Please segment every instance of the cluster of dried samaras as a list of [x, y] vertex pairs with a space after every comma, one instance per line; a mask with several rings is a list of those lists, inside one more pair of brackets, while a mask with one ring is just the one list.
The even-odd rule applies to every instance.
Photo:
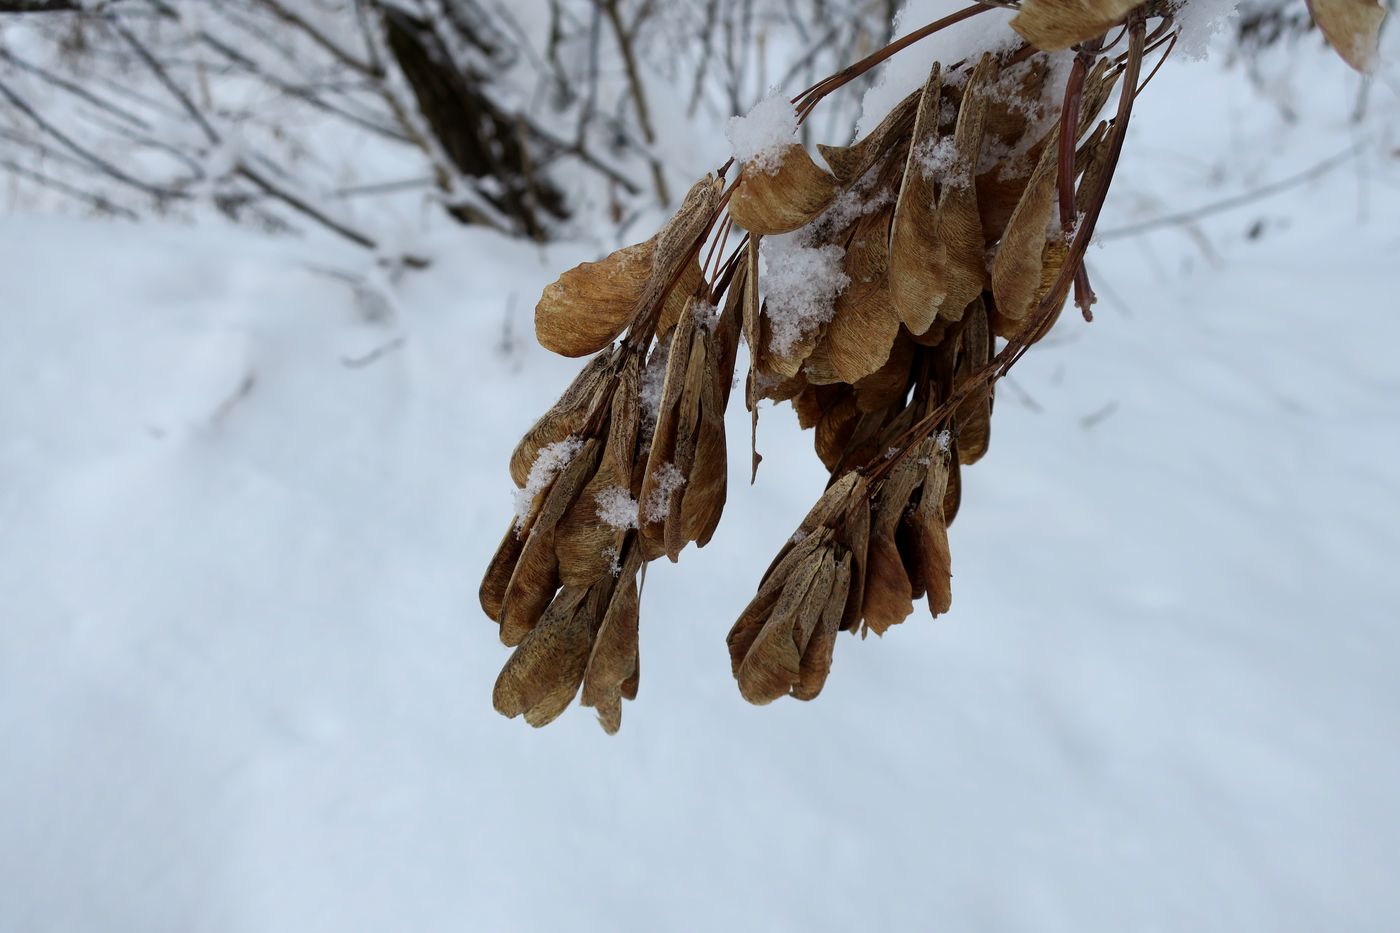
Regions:
[[[639, 574], [647, 562], [711, 540], [726, 501], [725, 417], [740, 339], [750, 348], [745, 402], [753, 413], [761, 399], [791, 401], [831, 477], [827, 489], [778, 554], [727, 637], [733, 671], [743, 698], [760, 705], [786, 695], [812, 700], [824, 687], [839, 631], [886, 632], [924, 599], [935, 617], [951, 604], [948, 526], [960, 507], [960, 471], [987, 452], [995, 378], [1049, 328], [1072, 286], [1085, 310], [1091, 297], [1080, 260], [1121, 146], [1132, 94], [1124, 93], [1113, 123], [1097, 121], [1118, 80], [1135, 90], [1144, 49], [1152, 46], [1140, 19], [1128, 26], [1130, 53], [1109, 58], [1097, 41], [1075, 52], [1064, 95], [1046, 86], [1061, 63], [1029, 44], [1006, 56], [940, 67], [867, 136], [847, 147], [820, 147], [824, 168], [799, 144], [788, 145], [761, 166], [751, 161], [729, 185], [720, 173], [698, 181], [675, 216], [652, 238], [566, 272], [545, 290], [536, 310], [537, 335], [544, 347], [570, 357], [594, 355], [559, 401], [527, 432], [510, 459], [520, 508], [484, 575], [480, 602], [513, 652], [494, 687], [495, 708], [539, 727], [559, 716], [579, 693], [609, 733], [619, 728], [622, 700], [635, 698], [638, 686]], [[784, 252], [760, 253], [760, 240], [786, 235], [838, 262], [842, 286], [828, 310], [797, 331], [770, 313], [799, 282], [773, 266]], [[1037, 45], [1062, 49], [1084, 35]]]

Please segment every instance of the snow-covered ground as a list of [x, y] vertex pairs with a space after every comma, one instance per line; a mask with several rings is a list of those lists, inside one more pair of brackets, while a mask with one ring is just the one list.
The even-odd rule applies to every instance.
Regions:
[[[1314, 181], [1191, 227], [1109, 240], [1089, 257], [1103, 299], [1094, 325], [1070, 319], [1023, 363], [999, 398], [991, 454], [971, 471], [953, 538], [955, 611], [935, 624], [918, 615], [880, 640], [842, 639], [827, 690], [814, 704], [745, 705], [730, 679], [724, 636], [772, 554], [820, 490], [824, 475], [786, 408], [764, 412], [757, 488], [737, 455], [727, 516], [710, 547], [652, 569], [643, 599], [642, 693], [611, 740], [578, 708], [538, 733], [490, 710], [490, 686], [506, 654], [475, 602], [478, 577], [511, 513], [506, 456], [576, 368], [533, 346], [529, 314], [541, 286], [596, 246], [532, 247], [465, 230], [439, 232], [433, 269], [359, 295], [338, 273], [368, 264], [342, 248], [205, 227], [135, 226], [36, 216], [0, 218], [0, 599], [0, 931], [260, 932], [550, 930], [1391, 931], [1400, 913], [1400, 382], [1400, 225], [1395, 82], [1378, 82], [1366, 124], [1347, 124], [1356, 84], [1339, 63], [1312, 56], [1301, 124], [1286, 127], [1236, 72], [1171, 63], [1143, 95], [1107, 229], [1202, 204], [1280, 178], [1355, 145], [1357, 154]], [[738, 448], [748, 426], [737, 404], [730, 424]]]

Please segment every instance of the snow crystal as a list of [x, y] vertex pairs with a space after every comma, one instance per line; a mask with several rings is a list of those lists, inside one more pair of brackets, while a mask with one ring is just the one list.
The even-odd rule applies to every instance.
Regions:
[[984, 138], [977, 171], [981, 173], [996, 169], [997, 177], [1008, 180], [1027, 176], [1034, 166], [1027, 155], [1032, 145], [1046, 134], [1058, 120], [1065, 87], [1074, 59], [1074, 53], [1066, 51], [1045, 55], [1048, 70], [1038, 98], [1026, 99], [1021, 93], [1021, 82], [1031, 65], [1025, 62], [1005, 69], [987, 90], [988, 99], [1005, 105], [1011, 111], [1026, 118], [1026, 129], [1013, 145], [989, 135]]
[[769, 349], [782, 356], [791, 352], [796, 343], [814, 328], [831, 320], [837, 297], [851, 282], [843, 270], [845, 249], [834, 244], [814, 245], [819, 241], [851, 226], [854, 222], [893, 201], [894, 193], [889, 189], [871, 192], [877, 173], [872, 169], [858, 182], [835, 199], [831, 206], [809, 224], [789, 234], [763, 237], [760, 247], [763, 268], [761, 278], [765, 288], [765, 313], [773, 330]]
[[808, 532], [800, 528], [794, 532], [790, 539], [790, 543], [795, 545], [799, 544], [809, 536]]
[[638, 527], [638, 503], [623, 486], [613, 486], [598, 493], [595, 498], [598, 517], [608, 525], [620, 531]]
[[783, 149], [797, 141], [797, 115], [793, 106], [780, 89], [774, 89], [745, 116], [730, 118], [726, 131], [735, 159], [766, 173], [775, 173], [780, 165]]
[[608, 547], [603, 550], [602, 555], [609, 560], [608, 570], [612, 577], [619, 577], [621, 572], [620, 555], [617, 549], [612, 547]]
[[766, 283], [766, 312], [772, 331], [770, 349], [778, 355], [789, 354], [797, 342], [815, 327], [830, 320], [834, 313], [836, 298], [851, 280], [842, 270], [845, 249], [832, 244], [816, 247], [805, 245], [803, 231], [792, 234], [763, 238], [760, 249], [764, 265], [762, 281]]
[[938, 432], [935, 438], [935, 445], [938, 451], [942, 453], [949, 453], [951, 449], [952, 437], [950, 432], [946, 429]]
[[[1007, 24], [1014, 10], [990, 9], [922, 40], [907, 52], [895, 56], [882, 66], [879, 79], [863, 96], [861, 116], [856, 129], [857, 137], [866, 135], [908, 94], [919, 89], [927, 79], [931, 62], [938, 61], [946, 66], [990, 52], [999, 53], [1013, 49], [1021, 39]], [[965, 6], [964, 0], [907, 0], [895, 19], [894, 38], [900, 38], [927, 24], [957, 11]], [[960, 79], [950, 74], [947, 81], [953, 83]]]
[[719, 311], [716, 306], [707, 302], [696, 300], [691, 305], [691, 311], [697, 326], [709, 331], [713, 332], [718, 323], [719, 317]]
[[662, 522], [669, 516], [670, 495], [684, 485], [686, 480], [680, 470], [672, 463], [664, 463], [658, 469], [655, 475], [655, 485], [646, 502], [646, 513], [650, 522]]
[[861, 218], [894, 201], [894, 191], [889, 188], [874, 192], [870, 192], [878, 178], [878, 166], [872, 168], [855, 184], [840, 194], [825, 211], [807, 225], [794, 233], [804, 245], [811, 245], [818, 240], [828, 238], [829, 234], [843, 230]]
[[582, 447], [582, 440], [574, 435], [542, 447], [531, 467], [525, 487], [515, 493], [516, 528], [521, 528], [536, 497], [547, 488], [568, 465]]
[[955, 177], [951, 173], [955, 166], [957, 158], [956, 146], [951, 135], [939, 138], [929, 138], [918, 144], [913, 154], [915, 163], [919, 165], [925, 178], [955, 184], [966, 180], [964, 171], [961, 177]]

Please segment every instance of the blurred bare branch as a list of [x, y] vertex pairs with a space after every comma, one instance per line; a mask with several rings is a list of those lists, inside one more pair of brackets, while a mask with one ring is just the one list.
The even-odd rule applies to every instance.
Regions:
[[[384, 225], [399, 227], [406, 210], [429, 208], [456, 220], [542, 241], [569, 231], [576, 211], [605, 211], [604, 221], [621, 226], [652, 205], [666, 205], [676, 182], [666, 160], [670, 100], [711, 120], [746, 110], [767, 92], [766, 82], [830, 70], [840, 58], [888, 39], [893, 0], [405, 0], [0, 0], [0, 13], [51, 13], [8, 18], [0, 38], [0, 166], [21, 198], [61, 201], [124, 220], [169, 213], [192, 217], [211, 208], [228, 218], [278, 232], [319, 227], [368, 249], [385, 249]], [[835, 107], [858, 107], [858, 93]]]

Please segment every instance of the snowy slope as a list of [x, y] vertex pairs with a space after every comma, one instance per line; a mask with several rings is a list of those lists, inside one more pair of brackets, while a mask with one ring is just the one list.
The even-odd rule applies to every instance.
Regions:
[[[611, 740], [578, 708], [541, 733], [490, 711], [490, 685], [506, 654], [475, 603], [478, 575], [510, 516], [508, 449], [576, 368], [532, 346], [529, 311], [542, 285], [593, 246], [528, 247], [461, 230], [440, 235], [435, 267], [360, 301], [330, 270], [364, 272], [365, 260], [341, 249], [223, 231], [14, 217], [1, 219], [0, 590], [8, 610], [0, 634], [0, 931], [313, 931], [588, 930], [1385, 931], [1400, 917], [1400, 626], [1400, 431], [1397, 192], [1395, 94], [1378, 86], [1372, 122], [1349, 129], [1350, 77], [1318, 82], [1303, 126], [1283, 128], [1231, 73], [1169, 66], [1144, 96], [1108, 228], [1206, 202], [1297, 170], [1356, 142], [1361, 154], [1321, 179], [1198, 226], [1109, 242], [1089, 256], [1103, 299], [1093, 326], [1070, 320], [1023, 363], [999, 399], [991, 455], [971, 471], [954, 535], [955, 612], [934, 624], [917, 616], [882, 640], [842, 639], [827, 690], [816, 703], [747, 707], [730, 680], [723, 634], [825, 478], [787, 410], [765, 411], [759, 486], [750, 490], [738, 461], [726, 518], [710, 547], [653, 570], [643, 600], [643, 693]], [[732, 412], [736, 448], [747, 423]]]

